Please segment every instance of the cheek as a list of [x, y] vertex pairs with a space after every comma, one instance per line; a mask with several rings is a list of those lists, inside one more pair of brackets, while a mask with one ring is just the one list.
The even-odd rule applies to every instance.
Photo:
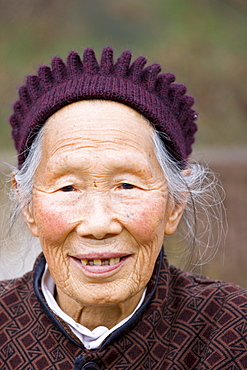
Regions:
[[70, 227], [69, 217], [70, 213], [57, 203], [53, 201], [49, 195], [45, 195], [37, 198], [34, 202], [33, 207], [34, 216], [35, 220], [38, 230], [39, 236], [41, 240], [45, 240], [52, 244], [56, 244], [66, 236], [69, 231]]
[[165, 206], [164, 201], [165, 200], [161, 199], [157, 202], [153, 200], [144, 202], [134, 210], [131, 212], [129, 212], [128, 223], [129, 221], [129, 226], [133, 231], [133, 233], [140, 243], [149, 244], [153, 242], [158, 240], [163, 242], [164, 233], [165, 217]]

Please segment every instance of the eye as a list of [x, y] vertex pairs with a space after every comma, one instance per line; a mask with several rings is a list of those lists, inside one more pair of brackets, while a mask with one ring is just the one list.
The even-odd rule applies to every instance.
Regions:
[[69, 186], [65, 186], [60, 189], [61, 191], [66, 192], [70, 192], [75, 190], [73, 186], [71, 185], [67, 185]]
[[134, 187], [134, 185], [126, 183], [123, 183], [121, 186], [122, 189], [127, 190], [135, 188]]

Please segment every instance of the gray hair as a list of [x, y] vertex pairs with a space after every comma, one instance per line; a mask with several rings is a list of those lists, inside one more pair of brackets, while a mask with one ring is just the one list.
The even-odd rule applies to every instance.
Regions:
[[177, 231], [172, 237], [173, 238], [172, 247], [173, 251], [181, 255], [180, 260], [184, 263], [192, 265], [193, 268], [208, 263], [215, 256], [222, 239], [224, 239], [226, 231], [226, 225], [225, 210], [223, 202], [225, 194], [223, 189], [215, 173], [207, 166], [197, 162], [193, 163], [188, 163], [185, 171], [181, 170], [181, 165], [177, 162], [173, 160], [167, 151], [157, 131], [153, 131], [153, 139], [156, 157], [162, 169], [167, 182], [170, 195], [178, 204], [183, 202], [187, 194], [187, 201], [185, 209]]
[[[172, 241], [165, 240], [165, 246], [167, 243], [172, 245], [171, 249], [176, 250], [176, 253], [180, 254], [182, 261], [196, 266], [201, 265], [211, 260], [215, 254], [224, 234], [223, 220], [224, 212], [222, 188], [213, 172], [206, 166], [196, 163], [187, 164], [187, 171], [181, 171], [181, 166], [175, 161], [171, 157], [167, 151], [157, 131], [153, 130], [152, 138], [157, 159], [167, 181], [170, 196], [178, 203], [184, 202], [185, 195], [189, 196], [187, 202], [178, 230], [173, 237], [166, 237]], [[42, 127], [34, 141], [30, 149], [28, 156], [21, 169], [12, 168], [17, 186], [17, 195], [15, 190], [10, 190], [10, 196], [13, 205], [10, 218], [10, 228], [14, 225], [16, 220], [20, 214], [22, 209], [32, 202], [32, 193], [34, 176], [41, 159], [44, 130], [44, 126]], [[182, 245], [183, 247], [176, 248], [175, 245]]]

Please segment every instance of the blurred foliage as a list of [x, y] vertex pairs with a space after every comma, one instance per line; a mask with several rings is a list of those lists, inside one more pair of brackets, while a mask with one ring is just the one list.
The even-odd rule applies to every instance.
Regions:
[[141, 54], [148, 56], [148, 63], [159, 62], [163, 67], [163, 71], [171, 71], [176, 74], [178, 82], [189, 86], [189, 93], [197, 98], [196, 106], [200, 117], [199, 121], [200, 129], [197, 136], [197, 145], [235, 146], [245, 145], [247, 137], [247, 75], [246, 71], [247, 43], [247, 0], [102, 0], [0, 0], [0, 25], [1, 41], [0, 72], [0, 147], [6, 149], [11, 146], [10, 131], [7, 123], [13, 101], [17, 98], [17, 87], [23, 83], [25, 75], [34, 73], [40, 63], [49, 64], [52, 56], [57, 55], [65, 58], [69, 50], [76, 50], [81, 53], [86, 46], [93, 47], [99, 56], [101, 48], [107, 45], [113, 46], [117, 55], [124, 49], [129, 48], [136, 57]]

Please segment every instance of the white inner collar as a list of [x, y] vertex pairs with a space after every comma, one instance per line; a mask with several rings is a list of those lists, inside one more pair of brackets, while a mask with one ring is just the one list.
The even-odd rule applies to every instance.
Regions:
[[76, 336], [80, 339], [84, 346], [88, 349], [93, 349], [98, 348], [105, 338], [129, 320], [143, 303], [146, 292], [146, 288], [136, 308], [131, 314], [109, 330], [107, 327], [103, 326], [96, 327], [93, 331], [90, 330], [84, 326], [76, 322], [60, 308], [54, 298], [55, 284], [49, 272], [47, 263], [42, 277], [41, 286], [42, 292], [50, 309], [59, 317], [68, 324], [71, 329]]

